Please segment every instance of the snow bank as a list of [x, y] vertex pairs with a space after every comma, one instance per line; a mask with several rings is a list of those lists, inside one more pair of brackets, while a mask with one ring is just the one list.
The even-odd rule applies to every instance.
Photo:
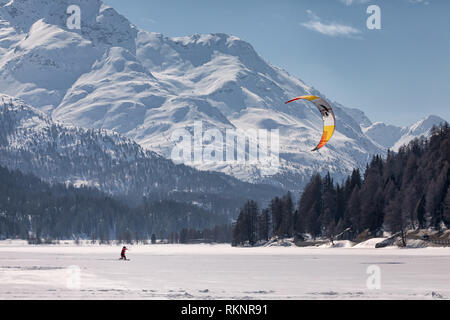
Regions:
[[316, 245], [316, 247], [321, 248], [350, 248], [354, 246], [354, 243], [348, 240], [337, 240], [339, 241], [334, 241], [334, 244], [331, 243], [331, 240], [330, 242], [319, 245]]
[[376, 244], [381, 242], [387, 239], [385, 238], [372, 238], [370, 239], [369, 239], [360, 243], [359, 243], [352, 247], [355, 248], [375, 248]]
[[294, 242], [293, 238], [287, 238], [285, 239], [272, 239], [267, 242], [264, 246], [265, 247], [290, 247], [295, 245]]
[[4, 240], [1, 240], [0, 242], [0, 246], [24, 246], [28, 244], [26, 240], [15, 240], [8, 239]]
[[354, 246], [355, 244], [354, 242], [347, 240], [341, 240], [337, 241], [334, 241], [334, 245], [331, 245], [331, 242], [330, 244], [332, 248], [350, 248]]

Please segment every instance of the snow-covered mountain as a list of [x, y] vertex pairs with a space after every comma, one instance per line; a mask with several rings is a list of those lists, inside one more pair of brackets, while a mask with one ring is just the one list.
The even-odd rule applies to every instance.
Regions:
[[[2, 0], [0, 4], [0, 91], [20, 98], [38, 108], [56, 120], [82, 127], [113, 130], [134, 140], [147, 149], [169, 157], [174, 144], [169, 138], [174, 130], [183, 129], [192, 130], [195, 121], [202, 120], [204, 128], [231, 129], [280, 129], [280, 169], [276, 175], [267, 175], [261, 164], [234, 164], [226, 162], [201, 162], [192, 164], [199, 169], [224, 172], [245, 181], [269, 183], [293, 190], [300, 190], [314, 171], [330, 171], [337, 179], [344, 176], [355, 167], [363, 168], [372, 155], [385, 153], [386, 149], [380, 141], [368, 135], [363, 129], [372, 124], [360, 110], [347, 108], [330, 100], [336, 114], [337, 126], [332, 142], [319, 152], [310, 152], [320, 138], [322, 130], [322, 120], [316, 108], [308, 103], [284, 104], [289, 98], [305, 94], [325, 95], [261, 58], [250, 44], [234, 36], [223, 34], [196, 35], [171, 39], [158, 33], [139, 30], [125, 18], [98, 0], [62, 0], [58, 1], [34, 0]], [[66, 8], [73, 3], [81, 7], [81, 30], [69, 30], [66, 26]]]
[[422, 136], [426, 137], [430, 135], [430, 131], [433, 126], [445, 122], [445, 120], [437, 116], [431, 115], [409, 126], [403, 127], [399, 127], [379, 122], [371, 124], [363, 128], [363, 130], [371, 139], [385, 148], [394, 151], [398, 151], [399, 148], [414, 139]]
[[258, 185], [247, 183], [221, 173], [200, 171], [184, 165], [177, 165], [151, 151], [147, 151], [135, 142], [111, 131], [96, 129], [86, 129], [59, 124], [52, 121], [48, 116], [17, 99], [0, 94], [0, 165], [36, 175], [48, 181], [91, 186], [111, 194], [130, 197], [139, 200], [144, 196], [154, 199], [172, 199], [195, 203], [207, 208], [214, 208], [216, 212], [233, 213], [250, 197], [263, 202], [276, 194], [281, 194], [282, 190], [266, 185]]

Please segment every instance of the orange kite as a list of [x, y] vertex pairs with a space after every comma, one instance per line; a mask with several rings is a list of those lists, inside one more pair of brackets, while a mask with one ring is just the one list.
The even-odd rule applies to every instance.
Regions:
[[321, 139], [319, 143], [312, 151], [318, 150], [327, 144], [327, 143], [331, 138], [335, 130], [335, 116], [333, 111], [330, 105], [326, 101], [319, 97], [311, 95], [304, 95], [306, 96], [301, 96], [290, 100], [285, 103], [287, 104], [297, 100], [304, 99], [310, 101], [316, 105], [322, 115], [324, 125], [323, 128], [323, 134]]

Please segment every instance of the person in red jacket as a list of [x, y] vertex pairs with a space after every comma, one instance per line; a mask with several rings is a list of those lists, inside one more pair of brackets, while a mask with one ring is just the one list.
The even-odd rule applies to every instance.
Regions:
[[121, 257], [120, 260], [127, 260], [125, 253], [126, 253], [126, 250], [129, 250], [124, 246], [122, 249], [121, 253]]

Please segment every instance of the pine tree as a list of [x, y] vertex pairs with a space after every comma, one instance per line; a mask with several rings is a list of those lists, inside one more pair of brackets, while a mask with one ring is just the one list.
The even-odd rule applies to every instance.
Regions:
[[426, 212], [425, 205], [425, 195], [422, 195], [422, 196], [417, 204], [415, 208], [415, 214], [414, 214], [417, 218], [419, 228], [425, 228], [426, 224], [425, 216]]
[[402, 203], [401, 194], [397, 192], [397, 196], [391, 200], [388, 204], [385, 209], [385, 215], [384, 220], [389, 229], [393, 233], [400, 232], [402, 241], [404, 246], [406, 246], [406, 239], [407, 217], [410, 213], [406, 214], [402, 209]]
[[450, 164], [446, 163], [436, 178], [432, 180], [428, 187], [426, 195], [426, 210], [430, 220], [431, 220], [431, 225], [439, 229], [439, 224], [443, 218], [443, 201], [445, 197], [448, 186], [449, 169], [449, 165]]
[[247, 237], [250, 245], [254, 245], [258, 240], [257, 232], [258, 212], [258, 207], [255, 201], [250, 200], [247, 203], [244, 207], [247, 215]]
[[288, 192], [282, 199], [282, 214], [281, 229], [279, 233], [282, 237], [292, 237], [293, 233], [293, 229], [294, 207], [294, 203], [293, 205], [292, 197], [290, 192]]
[[259, 219], [259, 224], [258, 231], [259, 235], [258, 236], [259, 240], [268, 241], [270, 236], [270, 216], [269, 209], [263, 209], [261, 214], [258, 219]]
[[360, 190], [357, 185], [353, 190], [347, 205], [345, 216], [346, 223], [346, 227], [351, 227], [354, 233], [360, 233], [363, 229], [361, 213], [361, 207]]
[[310, 233], [314, 237], [320, 236], [321, 231], [321, 227], [319, 218], [322, 212], [323, 205], [322, 204], [322, 179], [319, 174], [315, 174], [305, 188], [300, 199], [298, 208], [299, 216], [304, 226], [305, 232]]
[[322, 200], [323, 206], [321, 214], [319, 218], [323, 235], [333, 239], [336, 225], [336, 216], [337, 206], [336, 191], [333, 180], [329, 172], [328, 172], [326, 176], [324, 177], [323, 182]]
[[447, 189], [446, 196], [444, 202], [443, 220], [447, 227], [448, 228], [450, 228], [450, 185]]
[[384, 214], [383, 212], [382, 177], [382, 172], [383, 168], [382, 159], [377, 156], [375, 156], [370, 165], [368, 170], [365, 174], [365, 179], [360, 191], [361, 211], [361, 221], [363, 229], [369, 229], [369, 231], [374, 232], [381, 228]]
[[259, 223], [258, 214], [258, 207], [255, 201], [249, 200], [244, 206], [241, 210], [239, 215], [235, 226], [233, 232], [233, 236], [232, 245], [238, 245], [245, 244], [247, 241], [250, 245], [254, 245], [258, 240], [258, 221]]
[[282, 231], [283, 215], [283, 205], [282, 201], [279, 197], [275, 197], [271, 202], [270, 205], [270, 209], [272, 217], [272, 221], [273, 233], [276, 236], [281, 236]]

